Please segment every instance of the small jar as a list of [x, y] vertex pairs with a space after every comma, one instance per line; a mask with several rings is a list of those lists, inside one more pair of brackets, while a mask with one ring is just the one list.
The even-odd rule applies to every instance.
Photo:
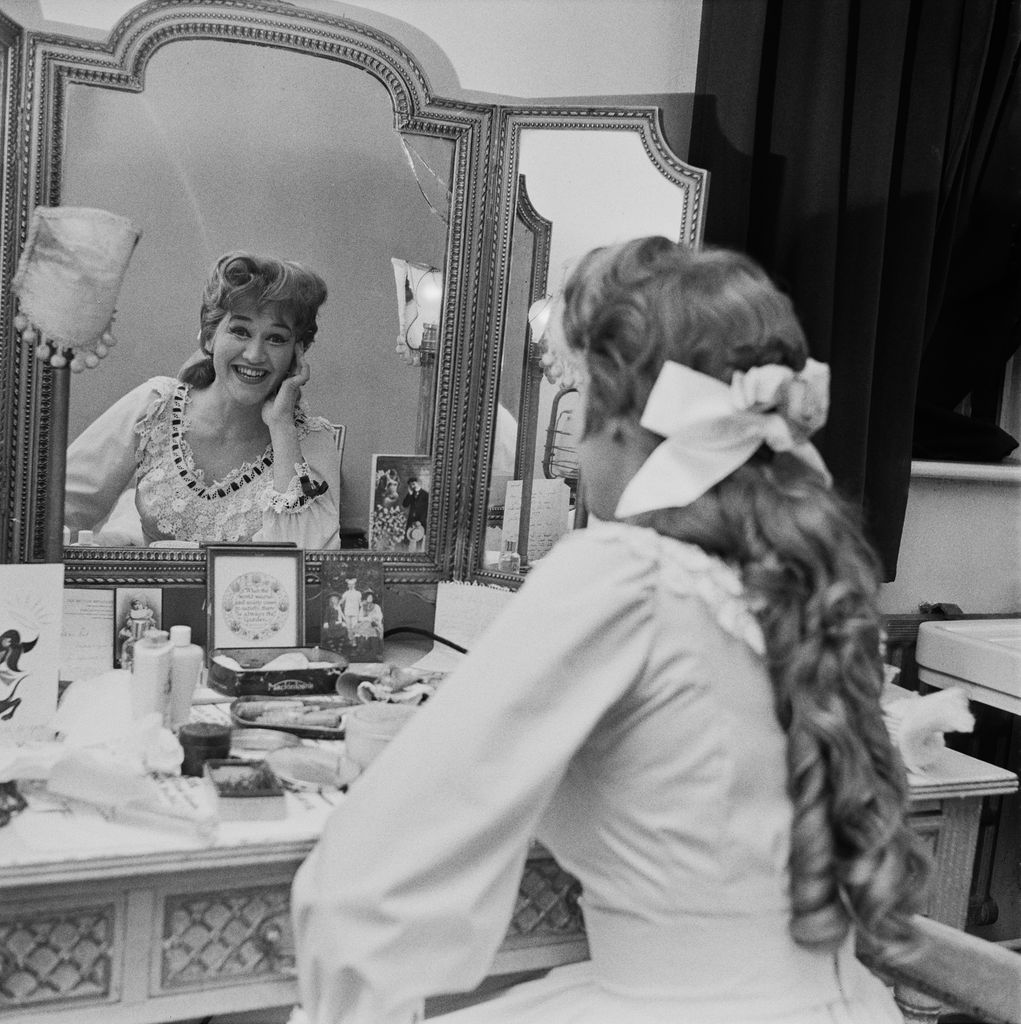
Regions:
[[498, 570], [504, 572], [515, 573], [520, 572], [521, 564], [521, 557], [517, 550], [517, 541], [510, 539], [503, 541], [503, 548], [498, 561]]
[[230, 726], [207, 722], [188, 722], [181, 725], [177, 735], [184, 753], [181, 770], [183, 775], [202, 776], [204, 761], [212, 759], [224, 759], [229, 757], [231, 740]]

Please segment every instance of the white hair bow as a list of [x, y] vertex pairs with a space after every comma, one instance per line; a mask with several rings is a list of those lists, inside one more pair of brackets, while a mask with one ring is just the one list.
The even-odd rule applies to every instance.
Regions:
[[747, 461], [763, 442], [777, 452], [791, 452], [831, 483], [831, 478], [819, 453], [807, 439], [826, 422], [829, 392], [829, 367], [810, 358], [800, 373], [774, 363], [735, 373], [729, 384], [672, 361], [664, 363], [641, 417], [642, 426], [665, 437], [627, 485], [618, 503], [615, 516], [622, 518], [657, 509], [686, 506]]

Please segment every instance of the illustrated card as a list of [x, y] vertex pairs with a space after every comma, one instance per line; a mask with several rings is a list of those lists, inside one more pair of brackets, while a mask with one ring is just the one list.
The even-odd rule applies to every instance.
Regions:
[[56, 712], [62, 643], [63, 564], [0, 564], [0, 744], [20, 744], [52, 738], [51, 720]]

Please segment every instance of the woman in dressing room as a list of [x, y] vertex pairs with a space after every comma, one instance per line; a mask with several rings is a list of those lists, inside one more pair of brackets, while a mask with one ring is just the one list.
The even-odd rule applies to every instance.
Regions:
[[863, 933], [893, 954], [911, 947], [929, 865], [905, 819], [907, 781], [882, 717], [878, 564], [853, 509], [838, 495], [810, 437], [825, 422], [829, 370], [812, 359], [791, 303], [752, 260], [725, 250], [694, 251], [654, 236], [594, 252], [581, 261], [566, 285], [557, 355], [580, 387], [584, 422], [578, 452], [590, 525], [567, 536], [534, 568], [508, 606], [432, 698], [353, 785], [295, 878], [292, 905], [303, 1017], [315, 1024], [403, 1024], [420, 1019], [424, 996], [472, 990], [485, 976], [508, 927], [530, 842], [538, 838], [578, 880], [591, 957], [436, 1020], [464, 1024], [899, 1024], [893, 996], [855, 957], [855, 934]]

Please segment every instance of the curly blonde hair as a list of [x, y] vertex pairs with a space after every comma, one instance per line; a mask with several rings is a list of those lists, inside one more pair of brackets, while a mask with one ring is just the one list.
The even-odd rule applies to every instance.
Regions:
[[[910, 916], [919, 910], [929, 866], [918, 839], [905, 822], [907, 779], [883, 720], [879, 701], [884, 677], [880, 650], [881, 622], [876, 603], [880, 569], [855, 511], [798, 459], [763, 447], [745, 464], [689, 506], [642, 514], [636, 521], [717, 554], [740, 572], [748, 599], [764, 633], [777, 718], [787, 736], [788, 789], [794, 807], [790, 856], [791, 934], [798, 944], [818, 949], [836, 949], [854, 925], [894, 953], [912, 944]], [[574, 270], [564, 293], [562, 341], [585, 365], [585, 429], [599, 429], [615, 416], [638, 421], [664, 360], [675, 361], [727, 382], [735, 371], [776, 362], [800, 371], [807, 359], [807, 344], [791, 303], [750, 258], [722, 249], [689, 250], [664, 238], [648, 237], [591, 253]]]

